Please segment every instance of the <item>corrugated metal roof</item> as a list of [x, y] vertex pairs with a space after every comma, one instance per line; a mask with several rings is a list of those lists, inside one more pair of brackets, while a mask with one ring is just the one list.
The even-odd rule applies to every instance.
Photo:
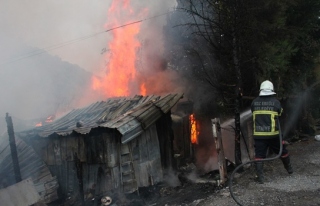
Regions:
[[40, 127], [38, 127], [23, 133], [25, 134], [44, 137], [47, 137], [55, 133], [59, 135], [66, 135], [70, 134], [74, 131], [78, 133], [85, 134], [89, 133], [94, 128], [101, 127], [117, 129], [122, 135], [122, 142], [124, 143], [129, 141], [140, 134], [152, 124], [158, 120], [163, 114], [168, 112], [183, 96], [183, 94], [170, 94], [163, 96], [158, 96], [154, 95], [146, 96], [140, 96], [138, 95], [132, 98], [111, 99], [94, 103], [85, 108], [75, 109], [68, 113], [68, 114], [53, 122]]

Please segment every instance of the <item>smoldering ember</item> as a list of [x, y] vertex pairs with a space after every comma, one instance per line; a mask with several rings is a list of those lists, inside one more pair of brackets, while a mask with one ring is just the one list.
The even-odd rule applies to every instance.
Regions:
[[253, 1], [191, 0], [155, 0], [53, 1], [29, 1], [24, 2], [12, 1], [1, 2], [0, 15], [0, 206], [174, 206], [293, 205], [320, 205], [320, 163], [319, 159], [320, 133], [320, 0]]

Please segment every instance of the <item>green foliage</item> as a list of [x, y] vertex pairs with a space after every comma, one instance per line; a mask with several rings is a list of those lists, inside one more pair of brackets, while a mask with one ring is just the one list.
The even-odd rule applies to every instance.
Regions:
[[[259, 54], [259, 66], [262, 71], [259, 76], [264, 79], [268, 78], [272, 80], [276, 86], [277, 92], [279, 96], [288, 96], [304, 89], [308, 86], [308, 82], [314, 82], [313, 73], [316, 63], [316, 59], [319, 55], [320, 42], [319, 27], [320, 6], [319, 1], [311, 0], [297, 0], [280, 7], [283, 10], [273, 17], [278, 20], [273, 24], [278, 26], [271, 26], [266, 34], [269, 34], [268, 37], [261, 46]], [[279, 0], [279, 4], [282, 4], [283, 2]]]
[[292, 57], [290, 66], [293, 70], [292, 75], [297, 76], [293, 72], [298, 72], [301, 74], [300, 78], [300, 82], [302, 82], [302, 86], [307, 87], [309, 83], [315, 82], [315, 78], [314, 72], [317, 62], [317, 58], [319, 57], [320, 45], [320, 23], [319, 19], [320, 15], [320, 2], [315, 0], [297, 0], [295, 5], [288, 9], [288, 17], [287, 26], [290, 31], [292, 40], [294, 38], [295, 46], [298, 48], [298, 52]]
[[193, 71], [190, 78], [199, 78], [202, 83], [210, 85], [216, 96], [217, 102], [224, 107], [233, 109], [238, 86], [245, 96], [257, 96], [261, 81], [268, 79], [274, 83], [278, 97], [288, 97], [304, 90], [316, 80], [315, 67], [319, 64], [320, 40], [320, 0], [266, 0], [262, 1], [252, 0], [178, 0], [178, 12], [183, 11], [188, 18], [180, 18], [181, 24], [190, 32], [180, 32], [180, 37], [176, 35], [176, 42], [182, 43], [178, 39], [184, 39], [183, 48], [189, 51], [188, 56], [191, 62], [185, 66], [186, 70]]

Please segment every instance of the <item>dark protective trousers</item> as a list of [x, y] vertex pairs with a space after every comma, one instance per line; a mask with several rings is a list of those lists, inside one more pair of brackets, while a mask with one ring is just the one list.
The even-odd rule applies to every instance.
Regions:
[[[274, 154], [279, 154], [280, 148], [280, 142], [279, 137], [275, 137], [277, 138], [267, 139], [255, 139], [255, 159], [262, 159], [266, 158], [267, 154], [268, 148], [272, 150]], [[281, 157], [285, 157], [288, 156], [288, 152], [285, 145], [283, 143], [283, 148], [282, 152]]]

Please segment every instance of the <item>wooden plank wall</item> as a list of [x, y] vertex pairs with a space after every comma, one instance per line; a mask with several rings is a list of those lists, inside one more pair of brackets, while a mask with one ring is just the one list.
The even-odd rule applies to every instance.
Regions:
[[78, 136], [72, 135], [74, 136], [60, 136], [48, 137], [47, 144], [46, 144], [44, 149], [41, 150], [42, 154], [42, 155], [45, 159], [45, 162], [49, 165], [60, 165], [65, 161], [74, 161], [74, 154], [76, 153], [78, 158], [82, 161], [80, 162], [86, 162], [87, 158], [86, 151], [86, 147], [84, 141], [84, 136], [82, 135], [76, 135]]
[[163, 181], [163, 170], [161, 162], [161, 158], [160, 147], [157, 131], [156, 125], [154, 125], [147, 131], [150, 131], [146, 133], [146, 137], [148, 142], [149, 158], [148, 163], [149, 161], [149, 171], [150, 175], [149, 180], [150, 185]]
[[184, 151], [184, 157], [185, 159], [190, 161], [191, 160], [194, 158], [194, 152], [191, 143], [191, 128], [189, 116], [188, 117], [187, 115], [183, 117], [183, 123], [182, 127], [183, 131], [183, 138], [182, 142]]
[[191, 145], [190, 122], [189, 117], [188, 115], [180, 116], [174, 115], [173, 124], [174, 137], [173, 141], [174, 149], [174, 154], [177, 155], [175, 159], [176, 161], [176, 165], [178, 168], [193, 159], [193, 150]]
[[[119, 133], [114, 130], [100, 130], [93, 131], [88, 135], [79, 135], [74, 134], [67, 136], [53, 136], [47, 138], [46, 143], [39, 144], [46, 148], [38, 149], [53, 174], [57, 176], [60, 186], [61, 191], [64, 196], [75, 195], [79, 192], [79, 188], [75, 164], [75, 159], [74, 154], [76, 153], [82, 164], [83, 189], [85, 197], [88, 198], [92, 196], [94, 190], [101, 194], [109, 194], [120, 189], [119, 152], [121, 137]], [[138, 181], [139, 187], [151, 185], [163, 181], [163, 166], [162, 158], [165, 158], [164, 163], [171, 165], [173, 152], [172, 149], [172, 134], [171, 127], [168, 128], [171, 123], [171, 116], [166, 114], [166, 118], [162, 118], [160, 122], [149, 127], [144, 133], [128, 143], [133, 152], [133, 159], [136, 177]]]
[[161, 117], [156, 123], [158, 137], [159, 141], [161, 157], [161, 163], [164, 170], [169, 169], [169, 170], [173, 168], [174, 166], [174, 162], [173, 145], [174, 133], [173, 135], [172, 124], [171, 113], [169, 112]]
[[[97, 130], [88, 135], [73, 134], [68, 136], [52, 136], [45, 139], [38, 139], [33, 142], [36, 142], [44, 148], [38, 148], [37, 150], [41, 155], [49, 166], [53, 174], [56, 175], [60, 184], [60, 189], [63, 196], [76, 195], [79, 191], [78, 179], [75, 164], [75, 158], [74, 154], [77, 153], [77, 156], [82, 164], [83, 187], [86, 197], [90, 197], [94, 188], [98, 188], [100, 193], [107, 192], [111, 189], [118, 188], [119, 184], [119, 169], [114, 169], [114, 167], [118, 167], [119, 162], [118, 153], [118, 148], [117, 144], [120, 144], [120, 134], [118, 134], [113, 130]], [[98, 174], [102, 175], [101, 176], [98, 183]]]
[[155, 124], [150, 127], [143, 133], [135, 139], [130, 142], [130, 146], [133, 151], [134, 165], [136, 178], [138, 182], [138, 187], [144, 187], [152, 185], [162, 181], [163, 179], [163, 175], [161, 161], [160, 147], [158, 137], [156, 125]]

